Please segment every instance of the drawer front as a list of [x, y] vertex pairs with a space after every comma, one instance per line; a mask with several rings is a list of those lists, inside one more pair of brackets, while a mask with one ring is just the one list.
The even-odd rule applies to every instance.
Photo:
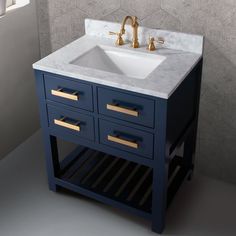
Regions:
[[102, 88], [98, 88], [98, 99], [99, 113], [113, 117], [119, 119], [143, 125], [149, 127], [154, 128], [154, 102], [153, 100], [131, 95], [124, 93]]
[[57, 78], [56, 76], [46, 75], [45, 76], [46, 98], [50, 100], [54, 101], [75, 107], [91, 111], [93, 111], [92, 87], [89, 85], [78, 82], [74, 82], [74, 81]]
[[90, 140], [94, 140], [94, 121], [92, 116], [85, 115], [77, 112], [73, 112], [68, 110], [63, 109], [59, 109], [53, 106], [49, 105], [48, 106], [49, 127], [53, 128], [65, 134], [69, 134], [76, 135], [76, 136]]
[[99, 127], [100, 143], [108, 145], [113, 147], [119, 149], [140, 155], [152, 159], [153, 151], [153, 143], [154, 139], [153, 134], [152, 134], [142, 131], [128, 127], [124, 126], [100, 119], [99, 122]]

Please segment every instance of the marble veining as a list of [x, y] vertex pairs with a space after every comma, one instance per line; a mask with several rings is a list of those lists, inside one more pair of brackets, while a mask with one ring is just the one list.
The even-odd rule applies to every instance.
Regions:
[[[157, 29], [152, 29], [140, 26], [139, 25], [138, 34], [139, 42], [143, 45], [147, 43], [149, 36], [156, 38], [158, 37], [162, 37], [165, 39], [165, 43], [162, 47], [171, 49], [180, 50], [201, 54], [203, 53], [203, 36], [183, 33], [163, 30]], [[120, 25], [119, 23], [103, 21], [87, 19], [85, 21], [85, 30], [87, 35], [89, 35], [107, 38], [111, 38], [116, 39], [116, 36], [109, 35], [109, 31], [120, 32]], [[132, 38], [132, 28], [130, 25], [126, 25], [126, 34], [122, 37], [127, 40]]]
[[[34, 69], [40, 70], [71, 77], [86, 81], [109, 86], [166, 99], [168, 99], [178, 86], [186, 77], [187, 75], [202, 57], [203, 43], [203, 37], [199, 36], [146, 28], [140, 27], [140, 48], [136, 49], [131, 48], [129, 42], [122, 46], [122, 49], [139, 51], [139, 52], [155, 54], [164, 56], [167, 59], [150, 74], [144, 80], [140, 80], [123, 75], [84, 67], [72, 64], [71, 62], [89, 50], [99, 45], [114, 47], [115, 37], [108, 35], [108, 31], [118, 31], [120, 26], [119, 24], [108, 22], [91, 20], [87, 19], [85, 23], [86, 34], [73, 42], [53, 53], [32, 65]], [[149, 34], [153, 36], [160, 36], [165, 38], [166, 42], [165, 46], [154, 52], [148, 52], [146, 49], [146, 38]], [[127, 37], [123, 38], [127, 40], [131, 38], [131, 30], [128, 26], [127, 31]]]

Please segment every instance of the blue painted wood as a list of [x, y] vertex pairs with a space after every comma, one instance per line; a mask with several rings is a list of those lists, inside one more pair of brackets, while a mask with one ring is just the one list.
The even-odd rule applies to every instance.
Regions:
[[[154, 126], [154, 121], [155, 117], [154, 110], [155, 104], [154, 100], [140, 97], [138, 96], [131, 95], [125, 92], [122, 92], [111, 89], [106, 89], [98, 87], [98, 103], [99, 113], [116, 118], [117, 119], [129, 121], [133, 123], [141, 124], [145, 126], [153, 128]], [[108, 105], [106, 104], [116, 105], [133, 110], [136, 110], [138, 113], [138, 117], [133, 116], [114, 111], [108, 110], [106, 106]]]
[[[92, 86], [90, 85], [85, 84], [78, 81], [76, 82], [70, 81], [72, 80], [61, 79], [56, 76], [46, 74], [45, 76], [45, 80], [46, 98], [49, 100], [55, 101], [61, 103], [63, 103], [67, 105], [91, 111], [93, 111], [93, 101]], [[66, 92], [70, 93], [77, 92], [79, 97], [79, 101], [74, 101], [69, 99], [63, 98], [53, 95], [52, 96], [51, 90], [59, 90], [57, 89], [61, 89]]]
[[65, 171], [65, 174], [63, 170], [62, 174], [63, 175], [61, 175], [64, 180], [69, 179], [76, 173], [78, 168], [81, 166], [85, 165], [87, 161], [88, 161], [90, 157], [93, 152], [91, 149], [86, 149], [88, 148], [84, 149], [83, 154], [82, 152], [81, 158], [78, 159], [78, 155], [74, 163], [70, 167], [70, 168]]
[[[94, 118], [101, 119], [107, 119], [108, 117], [108, 116], [94, 112], [92, 113], [89, 111], [84, 110], [80, 109], [70, 106], [60, 103], [55, 102], [53, 101], [49, 101], [48, 99], [47, 103], [48, 105], [52, 105], [57, 107], [60, 108], [73, 111], [74, 112], [79, 112], [82, 114], [88, 115], [92, 115]], [[156, 127], [155, 129], [151, 128], [134, 123], [128, 122], [125, 120], [117, 120], [116, 118], [110, 117], [109, 116], [109, 121], [114, 122], [119, 122], [119, 124], [126, 126], [133, 127], [131, 128], [142, 130], [151, 133], [156, 133], [157, 131]], [[96, 124], [95, 127], [97, 127]], [[96, 128], [95, 131], [96, 133]]]
[[110, 205], [117, 208], [123, 209], [135, 215], [142, 217], [146, 219], [151, 219], [151, 214], [137, 209], [129, 206], [123, 203], [119, 202], [107, 197], [101, 195], [93, 192], [93, 191], [88, 190], [73, 184], [69, 183], [58, 178], [55, 178], [55, 182], [62, 187], [66, 188], [72, 191], [79, 193], [96, 200], [108, 205]]
[[55, 176], [60, 172], [60, 165], [58, 157], [57, 143], [55, 137], [50, 135], [49, 133], [48, 126], [48, 117], [46, 104], [45, 97], [43, 74], [39, 71], [35, 71], [36, 83], [37, 94], [39, 99], [40, 115], [40, 120], [43, 134], [43, 138], [45, 150], [46, 162], [47, 173], [48, 179], [49, 189], [53, 191], [57, 191], [57, 185], [55, 184], [54, 177]]
[[[100, 84], [98, 84], [75, 78], [61, 75], [59, 74], [52, 73], [44, 71], [42, 71], [40, 72], [44, 74], [44, 77], [50, 76], [55, 77], [59, 79], [61, 79], [73, 82], [86, 84], [90, 86], [94, 86], [95, 89], [99, 88], [110, 89], [118, 92], [125, 93], [136, 96], [144, 98], [156, 100], [156, 97], [153, 97], [149, 95], [142, 94], [135, 92], [122, 89], [120, 89], [104, 85]], [[97, 99], [97, 97], [93, 97], [95, 98], [93, 99]], [[95, 92], [94, 89], [93, 92]], [[94, 94], [92, 95], [94, 96]]]
[[[201, 79], [202, 69], [202, 59], [183, 82], [167, 100], [113, 88], [104, 85], [100, 85], [45, 72], [36, 71], [36, 82], [40, 106], [41, 124], [43, 131], [46, 153], [46, 159], [49, 185], [51, 190], [56, 191], [58, 186], [60, 186], [85, 195], [111, 205], [125, 209], [135, 214], [146, 217], [152, 220], [152, 228], [154, 232], [161, 233], [165, 225], [165, 217], [167, 205], [167, 198], [172, 199], [183, 181], [187, 173], [193, 169], [195, 152]], [[90, 190], [85, 189], [77, 184], [60, 179], [61, 170], [58, 158], [56, 138], [60, 138], [64, 140], [82, 145], [88, 149], [92, 149], [152, 168], [152, 175], [148, 175], [148, 179], [152, 178], [152, 191], [148, 198], [148, 202], [152, 201], [152, 206], [146, 206], [152, 208], [152, 215], [129, 205], [118, 202], [111, 198], [105, 197]], [[90, 124], [92, 123], [91, 130], [87, 132], [87, 136], [83, 137], [56, 126], [52, 124], [52, 117], [59, 117], [64, 114], [71, 115], [71, 119], [80, 117]], [[65, 101], [62, 99], [56, 99], [49, 94], [51, 89], [59, 88], [62, 85], [65, 89], [76, 90], [81, 89], [82, 96], [85, 95], [84, 99], [81, 104]], [[139, 139], [142, 144], [140, 150], [136, 152], [120, 145], [107, 141], [106, 136], [112, 133], [126, 138]], [[106, 110], [106, 103], [118, 103], [127, 107], [139, 110], [140, 114], [139, 118], [129, 116]], [[178, 146], [185, 143], [184, 153], [180, 165], [181, 169], [174, 179], [169, 188], [168, 186], [168, 180], [173, 172], [173, 162]], [[68, 168], [75, 171], [83, 158], [78, 162], [73, 162], [73, 158], [69, 156], [72, 161]], [[137, 195], [133, 202], [140, 200]], [[50, 107], [54, 107], [52, 112]], [[115, 189], [115, 185], [111, 189]], [[49, 123], [48, 118], [51, 118]]]
[[[151, 199], [146, 197], [144, 198], [147, 191], [150, 197], [152, 193], [148, 190], [152, 182], [152, 169], [136, 163], [127, 161], [123, 159], [90, 149], [86, 149], [83, 153], [80, 153], [75, 161], [73, 159], [73, 164], [62, 173], [59, 177], [63, 180], [86, 189], [91, 190], [98, 194], [103, 195], [117, 201], [121, 202], [138, 209], [151, 213]], [[70, 159], [69, 155], [66, 159]]]
[[168, 100], [168, 113], [167, 120], [168, 118], [167, 124], [168, 122], [167, 129], [167, 140], [170, 146], [170, 153], [175, 148], [180, 139], [184, 132], [193, 122], [197, 115], [196, 100], [197, 102], [197, 95], [199, 88], [197, 87], [199, 79], [197, 74], [198, 66], [193, 69], [182, 83], [178, 88], [172, 95]]
[[[128, 152], [135, 153], [135, 154], [144, 156], [151, 159], [153, 158], [152, 153], [153, 155], [153, 141], [154, 139], [153, 134], [148, 133], [135, 129], [126, 126], [122, 126], [116, 123], [112, 123], [106, 120], [101, 119], [99, 122], [100, 136], [100, 143], [117, 148], [118, 149], [124, 150]], [[107, 139], [108, 135], [114, 136], [126, 140], [130, 141], [135, 142], [139, 145], [137, 149], [120, 144], [110, 141]]]
[[98, 125], [99, 127], [98, 120], [98, 104], [97, 95], [98, 97], [97, 92], [97, 86], [94, 84], [92, 84], [93, 92], [93, 98], [94, 110], [94, 114], [93, 112], [95, 127], [94, 131], [95, 137], [95, 143], [97, 143], [98, 145], [99, 141], [99, 132]]
[[194, 161], [196, 149], [197, 135], [198, 122], [199, 110], [200, 97], [201, 85], [202, 68], [203, 64], [203, 60], [201, 60], [195, 70], [196, 70], [196, 88], [195, 107], [195, 119], [193, 123], [193, 126], [192, 131], [187, 137], [185, 141], [184, 148], [184, 153], [183, 157], [184, 161], [184, 166], [186, 170], [191, 170], [191, 172], [188, 178], [191, 180], [193, 174], [194, 166]]
[[[94, 121], [92, 116], [85, 115], [78, 112], [73, 112], [69, 110], [63, 109], [63, 110], [59, 108], [49, 105], [48, 106], [48, 112], [49, 126], [55, 129], [59, 130], [66, 135], [66, 134], [70, 134], [83, 138], [88, 139], [93, 141], [94, 139]], [[60, 126], [54, 123], [54, 119], [61, 120], [63, 117], [65, 122], [74, 124], [78, 123], [78, 126], [80, 126], [80, 131], [76, 131], [71, 129]]]
[[157, 125], [158, 131], [157, 135], [155, 139], [155, 153], [153, 165], [153, 184], [152, 189], [153, 187], [152, 198], [152, 230], [158, 233], [162, 233], [165, 226], [165, 219], [167, 202], [167, 195], [168, 173], [168, 167], [167, 150], [168, 152], [167, 145], [167, 141], [166, 137], [167, 129], [167, 100], [159, 99], [156, 109], [156, 113], [158, 114], [158, 120]]
[[85, 146], [86, 147], [113, 155], [131, 161], [147, 166], [152, 166], [153, 164], [153, 160], [136, 154], [119, 149], [103, 144], [102, 143], [98, 144], [89, 140], [84, 139], [74, 135], [68, 134], [66, 134], [57, 129], [52, 129], [54, 128], [49, 127], [49, 133], [53, 136], [55, 136], [65, 141]]
[[169, 159], [171, 159], [175, 157], [178, 153], [179, 152], [178, 148], [185, 142], [187, 137], [191, 134], [192, 134], [192, 132], [194, 125], [196, 121], [196, 117], [195, 119], [191, 121], [183, 131], [180, 136], [174, 144], [170, 145], [169, 146]]

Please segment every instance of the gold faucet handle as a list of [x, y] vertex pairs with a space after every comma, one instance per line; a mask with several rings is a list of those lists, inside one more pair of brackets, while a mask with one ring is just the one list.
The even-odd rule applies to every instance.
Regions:
[[164, 38], [162, 37], [158, 37], [156, 41], [155, 39], [156, 42], [160, 44], [164, 44], [165, 42]]
[[148, 43], [147, 50], [152, 51], [156, 50], [156, 48], [154, 42], [155, 41], [154, 37], [149, 37], [149, 42]]
[[122, 33], [118, 32], [115, 32], [109, 31], [109, 35], [117, 35], [118, 37], [116, 41], [116, 45], [120, 45], [119, 46], [124, 44], [123, 38], [122, 37]]
[[120, 33], [119, 32], [115, 32], [109, 31], [109, 35], [119, 35]]
[[159, 37], [156, 39], [153, 37], [149, 37], [149, 40], [147, 50], [152, 51], [156, 50], [156, 47], [154, 42], [161, 44], [164, 44], [165, 40], [163, 39], [165, 38]]

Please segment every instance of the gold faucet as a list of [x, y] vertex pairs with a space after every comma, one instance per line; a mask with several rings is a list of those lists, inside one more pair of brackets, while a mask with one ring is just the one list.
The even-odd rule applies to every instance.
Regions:
[[118, 35], [118, 38], [116, 42], [116, 45], [123, 45], [124, 43], [123, 38], [122, 40], [122, 35], [126, 34], [125, 33], [125, 25], [128, 19], [132, 20], [131, 21], [131, 25], [133, 29], [132, 48], [137, 48], [139, 47], [138, 36], [138, 27], [139, 25], [137, 21], [137, 17], [135, 16], [126, 16], [123, 20], [121, 26], [120, 33], [109, 32], [109, 34], [114, 35]]

